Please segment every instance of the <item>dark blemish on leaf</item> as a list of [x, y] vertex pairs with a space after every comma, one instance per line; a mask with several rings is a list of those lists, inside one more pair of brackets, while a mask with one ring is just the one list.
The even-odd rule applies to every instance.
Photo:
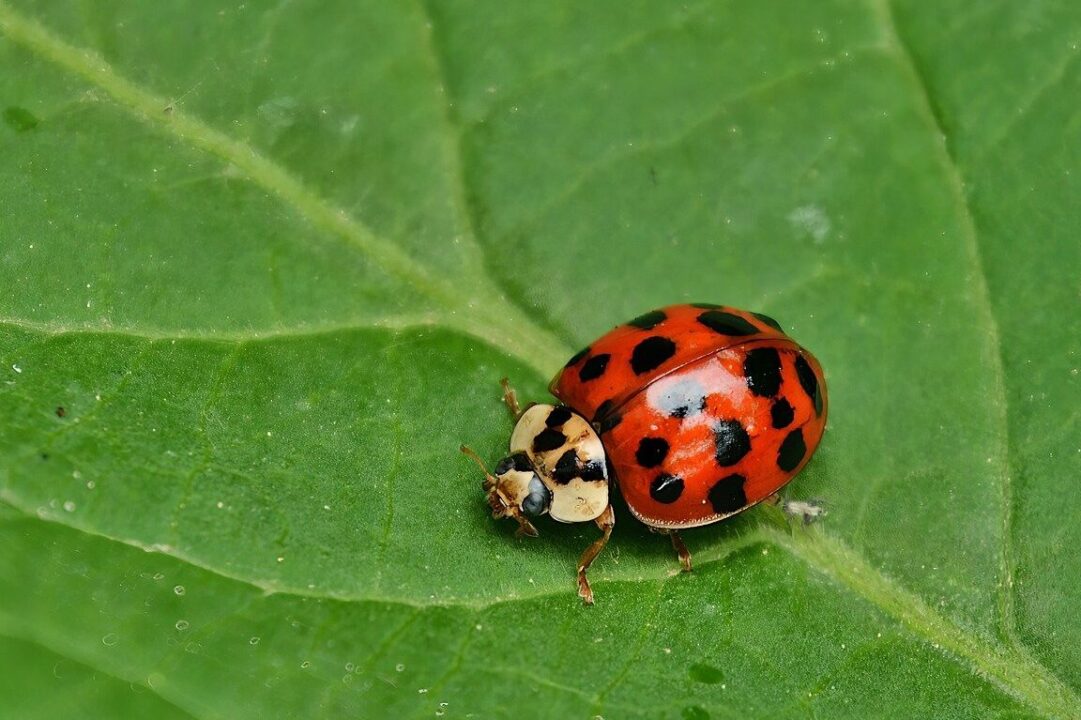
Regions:
[[720, 669], [701, 663], [695, 663], [689, 667], [689, 674], [692, 680], [702, 683], [709, 684], [718, 684], [724, 681], [724, 674]]
[[650, 177], [651, 180], [654, 186], [658, 184], [658, 180], [656, 168], [651, 166], [649, 169]]
[[58, 418], [64, 418], [67, 413], [66, 409], [62, 406], [56, 406], [55, 413]]
[[681, 712], [681, 716], [682, 720], [710, 720], [711, 716], [705, 709], [700, 706], [687, 706]]
[[46, 461], [50, 459], [50, 458], [49, 454], [45, 453], [41, 453], [40, 456], [41, 460]]
[[10, 127], [17, 132], [26, 132], [35, 129], [39, 124], [39, 120], [30, 112], [23, 108], [15, 106], [10, 106], [4, 110], [3, 115], [4, 122]]

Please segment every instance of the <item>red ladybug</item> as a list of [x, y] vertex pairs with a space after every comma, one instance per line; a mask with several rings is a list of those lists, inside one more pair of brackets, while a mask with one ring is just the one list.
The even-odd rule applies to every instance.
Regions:
[[522, 534], [537, 535], [529, 517], [547, 514], [562, 522], [595, 521], [604, 534], [582, 554], [578, 568], [578, 593], [588, 605], [594, 600], [585, 572], [609, 539], [615, 522], [608, 495], [608, 480], [616, 479], [633, 516], [657, 532], [669, 534], [685, 571], [691, 569], [690, 556], [676, 531], [718, 522], [773, 496], [805, 466], [820, 441], [826, 423], [827, 399], [823, 371], [814, 356], [787, 336], [776, 321], [767, 316], [716, 304], [673, 305], [644, 314], [614, 329], [571, 358], [549, 386], [562, 405], [532, 405], [520, 413], [514, 392], [504, 380], [504, 399], [517, 420], [510, 442], [510, 453], [483, 482], [494, 518], [514, 517]]

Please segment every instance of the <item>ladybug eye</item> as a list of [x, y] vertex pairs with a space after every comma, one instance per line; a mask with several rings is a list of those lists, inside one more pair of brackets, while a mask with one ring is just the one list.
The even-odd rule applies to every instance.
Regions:
[[527, 514], [533, 516], [537, 516], [546, 512], [551, 502], [551, 493], [548, 489], [538, 477], [534, 474], [529, 483], [528, 490], [528, 494], [523, 500], [521, 506], [522, 510]]

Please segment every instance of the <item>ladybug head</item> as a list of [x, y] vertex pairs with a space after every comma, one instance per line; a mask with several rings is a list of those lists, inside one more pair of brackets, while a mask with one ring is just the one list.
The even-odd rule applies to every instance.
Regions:
[[519, 523], [517, 534], [534, 537], [539, 534], [527, 517], [545, 514], [551, 504], [552, 494], [537, 474], [525, 453], [516, 453], [501, 460], [496, 466], [494, 475], [488, 472], [480, 458], [469, 448], [462, 446], [461, 450], [475, 460], [485, 474], [483, 487], [487, 494], [487, 502], [495, 519], [511, 517]]

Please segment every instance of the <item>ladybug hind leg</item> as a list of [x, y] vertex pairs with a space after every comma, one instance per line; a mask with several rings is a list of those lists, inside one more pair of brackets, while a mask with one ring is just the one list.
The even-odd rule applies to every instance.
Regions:
[[579, 560], [577, 574], [578, 593], [585, 604], [590, 605], [594, 604], [594, 596], [586, 575], [587, 571], [592, 563], [606, 545], [612, 533], [615, 522], [615, 516], [610, 503], [595, 521], [603, 533], [602, 537], [593, 542], [583, 553]]

